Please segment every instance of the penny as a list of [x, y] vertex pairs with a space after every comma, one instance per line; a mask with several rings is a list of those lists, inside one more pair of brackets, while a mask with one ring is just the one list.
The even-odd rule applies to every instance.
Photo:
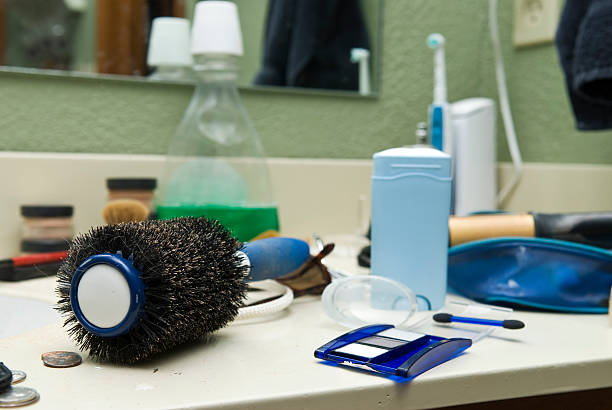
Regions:
[[55, 351], [42, 354], [41, 358], [45, 366], [49, 367], [58, 368], [62, 368], [73, 367], [81, 364], [82, 360], [81, 356], [75, 352], [59, 351]]
[[23, 387], [12, 387], [4, 392], [0, 394], [0, 408], [16, 407], [23, 406], [33, 403], [39, 399], [40, 397], [37, 391], [31, 388]]
[[12, 370], [12, 383], [13, 385], [21, 382], [25, 380], [26, 378], [26, 373], [22, 371], [18, 370]]

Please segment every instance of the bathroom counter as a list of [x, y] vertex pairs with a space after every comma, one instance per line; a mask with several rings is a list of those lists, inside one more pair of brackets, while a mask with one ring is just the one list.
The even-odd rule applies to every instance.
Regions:
[[[512, 317], [526, 322], [526, 328], [516, 331], [498, 329], [490, 336], [476, 343], [462, 355], [425, 373], [408, 383], [395, 383], [389, 379], [364, 372], [324, 364], [313, 357], [313, 350], [348, 330], [336, 324], [324, 314], [319, 297], [298, 298], [286, 311], [266, 321], [242, 323], [236, 322], [218, 332], [209, 342], [190, 345], [146, 363], [125, 367], [93, 362], [83, 353], [84, 361], [80, 366], [62, 369], [44, 367], [40, 358], [42, 353], [55, 350], [78, 351], [59, 322], [0, 340], [0, 358], [9, 368], [26, 371], [28, 377], [22, 385], [35, 388], [41, 396], [40, 401], [28, 408], [39, 409], [128, 408], [132, 409], [207, 408], [242, 409], [371, 409], [379, 406], [391, 409], [428, 408], [601, 388], [612, 386], [612, 331], [606, 315], [582, 315], [517, 312]], [[0, 295], [30, 296], [49, 301], [55, 300], [53, 277], [17, 283], [0, 283]]]

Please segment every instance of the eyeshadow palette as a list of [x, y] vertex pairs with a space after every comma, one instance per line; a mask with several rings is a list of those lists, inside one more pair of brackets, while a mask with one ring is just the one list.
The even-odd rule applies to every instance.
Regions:
[[349, 332], [327, 343], [315, 351], [315, 357], [349, 366], [365, 367], [382, 374], [397, 376], [407, 379], [411, 379], [428, 370], [454, 357], [472, 345], [472, 340], [464, 338], [447, 338], [402, 330], [395, 328], [392, 324], [367, 326]]

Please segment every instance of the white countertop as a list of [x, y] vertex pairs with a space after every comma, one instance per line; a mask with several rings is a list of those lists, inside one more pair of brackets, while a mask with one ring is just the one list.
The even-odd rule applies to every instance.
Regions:
[[[0, 340], [0, 358], [9, 368], [26, 371], [28, 377], [21, 385], [35, 388], [41, 396], [40, 401], [28, 408], [37, 409], [129, 408], [164, 409], [170, 408], [279, 409], [371, 409], [379, 405], [391, 409], [416, 409], [589, 389], [612, 386], [612, 331], [606, 315], [581, 315], [523, 312], [516, 312], [511, 317], [526, 322], [525, 329], [516, 331], [502, 329], [475, 344], [460, 356], [428, 371], [410, 382], [399, 383], [361, 371], [327, 365], [313, 357], [314, 350], [348, 330], [336, 324], [324, 314], [319, 298], [308, 296], [297, 300], [283, 313], [269, 320], [255, 323], [234, 323], [218, 332], [209, 343], [197, 343], [136, 366], [124, 367], [93, 362], [83, 353], [84, 361], [79, 367], [60, 369], [44, 367], [40, 358], [42, 353], [54, 350], [77, 351], [59, 322], [15, 336]], [[42, 300], [54, 301], [54, 278], [46, 278], [17, 283], [0, 283], [0, 294], [36, 296]]]

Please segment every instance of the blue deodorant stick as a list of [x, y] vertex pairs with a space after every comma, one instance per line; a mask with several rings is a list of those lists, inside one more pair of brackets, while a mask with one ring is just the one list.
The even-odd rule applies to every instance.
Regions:
[[372, 179], [371, 264], [371, 274], [390, 278], [406, 285], [417, 295], [420, 309], [437, 309], [443, 306], [445, 298], [447, 281], [448, 225], [451, 201], [451, 157], [445, 153], [425, 145], [418, 145], [410, 147], [393, 148], [374, 154], [374, 169]]

